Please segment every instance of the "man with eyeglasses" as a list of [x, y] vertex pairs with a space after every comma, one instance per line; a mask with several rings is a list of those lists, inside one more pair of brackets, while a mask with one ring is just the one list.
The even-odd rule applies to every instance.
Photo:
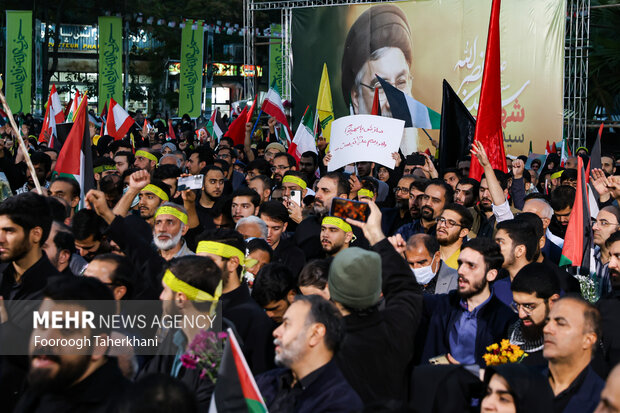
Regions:
[[509, 328], [507, 337], [511, 344], [519, 345], [528, 355], [523, 361], [524, 365], [541, 366], [547, 364], [543, 356], [544, 340], [543, 329], [552, 306], [560, 297], [560, 287], [557, 277], [549, 276], [548, 268], [544, 264], [538, 263], [533, 263], [525, 266], [516, 275], [511, 285], [513, 300], [511, 307], [518, 315], [519, 319]]
[[437, 240], [440, 245], [440, 256], [446, 265], [454, 269], [458, 269], [458, 257], [461, 251], [461, 248], [471, 228], [473, 220], [471, 213], [464, 206], [457, 204], [450, 204], [444, 208], [441, 214], [437, 219], [436, 236]]
[[607, 239], [620, 228], [620, 208], [613, 206], [606, 206], [600, 210], [592, 226], [593, 236], [593, 240], [595, 245], [594, 256], [596, 265], [596, 269], [601, 285], [601, 292], [604, 296], [610, 289], [610, 282], [608, 265], [610, 257], [609, 250], [606, 245]]
[[421, 215], [420, 219], [404, 225], [399, 228], [396, 233], [401, 235], [404, 240], [408, 240], [410, 236], [419, 233], [426, 233], [430, 235], [435, 235], [436, 231], [436, 220], [441, 214], [444, 208], [453, 198], [453, 192], [452, 187], [440, 179], [432, 179], [428, 184], [421, 198], [420, 207]]
[[274, 184], [278, 185], [281, 183], [284, 176], [287, 171], [294, 171], [297, 169], [296, 162], [295, 158], [291, 155], [287, 153], [277, 153], [273, 159], [273, 163], [271, 168], [272, 172], [272, 177]]

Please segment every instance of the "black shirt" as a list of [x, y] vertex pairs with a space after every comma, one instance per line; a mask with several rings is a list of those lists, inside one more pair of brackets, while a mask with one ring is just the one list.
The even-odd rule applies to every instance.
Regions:
[[[579, 389], [584, 382], [589, 368], [585, 367], [582, 371], [576, 378], [569, 386], [569, 387], [554, 397], [553, 404], [553, 408], [555, 413], [562, 413], [565, 409], [573, 396], [579, 391]], [[549, 377], [552, 375], [549, 373]]]
[[275, 398], [269, 407], [271, 411], [283, 413], [292, 412], [296, 411], [296, 407], [298, 402], [299, 397], [303, 391], [307, 389], [320, 375], [326, 368], [329, 363], [326, 364], [315, 370], [300, 380], [295, 381], [291, 370], [286, 370], [278, 379], [279, 387]]

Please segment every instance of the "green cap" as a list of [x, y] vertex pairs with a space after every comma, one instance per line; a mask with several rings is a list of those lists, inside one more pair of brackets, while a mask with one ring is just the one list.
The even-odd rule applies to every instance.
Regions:
[[343, 250], [336, 255], [330, 267], [329, 272], [328, 282], [331, 299], [353, 309], [363, 309], [371, 307], [377, 303], [380, 299], [382, 279], [381, 258], [378, 253], [355, 247], [351, 247]]

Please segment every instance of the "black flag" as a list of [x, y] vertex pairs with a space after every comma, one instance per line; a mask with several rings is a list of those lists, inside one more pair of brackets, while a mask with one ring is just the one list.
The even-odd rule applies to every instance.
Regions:
[[441, 118], [439, 149], [439, 164], [441, 173], [448, 168], [457, 166], [457, 162], [467, 156], [474, 138], [475, 132], [475, 120], [457, 95], [445, 79], [443, 81], [443, 96]]

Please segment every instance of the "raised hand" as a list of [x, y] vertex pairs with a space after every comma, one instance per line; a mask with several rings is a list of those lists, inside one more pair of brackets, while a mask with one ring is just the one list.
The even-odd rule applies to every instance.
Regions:
[[144, 170], [139, 170], [141, 171], [137, 171], [130, 175], [129, 188], [140, 191], [150, 183], [150, 173]]
[[519, 159], [517, 159], [512, 161], [512, 170], [513, 176], [516, 180], [522, 178], [525, 167], [523, 160]]
[[484, 148], [480, 141], [475, 141], [472, 146], [471, 153], [471, 154], [477, 158], [480, 164], [483, 168], [483, 169], [490, 168], [491, 166], [488, 158]]

